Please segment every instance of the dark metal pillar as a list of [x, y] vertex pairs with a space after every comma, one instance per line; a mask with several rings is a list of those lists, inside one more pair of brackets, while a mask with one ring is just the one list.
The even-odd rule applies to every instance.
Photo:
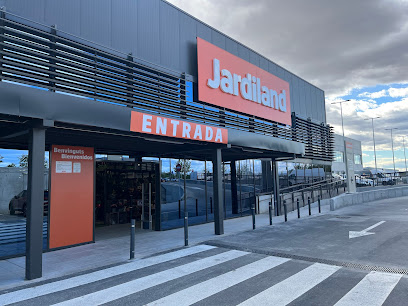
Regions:
[[280, 214], [280, 201], [279, 192], [280, 194], [279, 187], [279, 177], [278, 166], [278, 162], [274, 160], [272, 160], [272, 164], [273, 170], [272, 169], [273, 177], [273, 183], [274, 199], [275, 215], [279, 216]]
[[45, 143], [45, 129], [41, 128], [32, 128], [30, 131], [29, 147], [28, 162], [28, 183], [27, 214], [26, 241], [26, 279], [29, 280], [42, 277], [42, 263], [43, 241], [43, 216], [44, 194], [44, 165]]
[[230, 164], [231, 174], [231, 190], [232, 210], [232, 214], [238, 214], [239, 212], [238, 201], [237, 182], [237, 177], [236, 164], [235, 160], [232, 160]]
[[155, 168], [155, 181], [156, 179], [155, 186], [155, 225], [154, 230], [157, 231], [161, 231], [161, 161]]
[[214, 216], [215, 234], [220, 235], [224, 234], [224, 229], [223, 220], [224, 216], [223, 207], [223, 203], [222, 180], [222, 156], [221, 149], [215, 149], [213, 153], [213, 185], [214, 207]]

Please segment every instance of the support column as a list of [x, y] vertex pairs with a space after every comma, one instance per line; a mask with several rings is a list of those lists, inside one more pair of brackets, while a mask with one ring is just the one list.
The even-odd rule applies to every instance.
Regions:
[[43, 216], [44, 194], [44, 164], [45, 142], [45, 129], [39, 128], [33, 128], [30, 132], [28, 162], [28, 187], [27, 210], [26, 243], [26, 279], [29, 280], [42, 277], [42, 263], [43, 241]]
[[272, 168], [273, 178], [273, 187], [274, 195], [275, 211], [275, 215], [279, 216], [280, 214], [280, 201], [279, 192], [280, 194], [279, 185], [279, 177], [278, 166], [278, 162], [273, 159], [272, 161], [272, 165], [273, 169]]
[[238, 202], [237, 183], [236, 160], [232, 160], [230, 164], [231, 174], [231, 190], [232, 210], [232, 214], [237, 214], [239, 213]]
[[156, 165], [155, 170], [155, 176], [156, 180], [155, 185], [155, 226], [154, 230], [157, 231], [161, 231], [161, 180], [161, 160], [159, 164], [160, 165]]
[[224, 234], [224, 229], [223, 220], [224, 216], [223, 207], [223, 199], [222, 176], [222, 156], [221, 149], [215, 149], [213, 153], [213, 186], [214, 208], [214, 218], [215, 234], [220, 235]]

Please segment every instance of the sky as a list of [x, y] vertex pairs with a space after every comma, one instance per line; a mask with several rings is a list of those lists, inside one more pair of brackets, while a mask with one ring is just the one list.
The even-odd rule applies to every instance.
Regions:
[[403, 136], [408, 143], [408, 30], [408, 0], [345, 0], [339, 1], [317, 0], [256, 0], [168, 0], [173, 4], [190, 14], [247, 46], [325, 91], [327, 123], [333, 126], [337, 134], [342, 134], [339, 104], [330, 104], [335, 101], [352, 100], [343, 104], [343, 113], [345, 136], [360, 140], [362, 144], [364, 166], [374, 166], [373, 140], [371, 120], [362, 120], [373, 117], [382, 117], [374, 120], [377, 163], [379, 168], [393, 168], [391, 134], [386, 128], [399, 128], [393, 131], [393, 141], [396, 169], [405, 170]]
[[[393, 168], [391, 133], [385, 129], [393, 128], [393, 141], [396, 169], [405, 170], [403, 136], [408, 144], [408, 53], [408, 0], [345, 0], [339, 1], [317, 0], [256, 0], [169, 0], [169, 2], [240, 42], [325, 91], [327, 123], [333, 126], [336, 133], [342, 134], [339, 104], [330, 104], [335, 101], [352, 100], [343, 104], [343, 112], [345, 136], [362, 141], [364, 166], [374, 166], [373, 139], [371, 121], [365, 118], [382, 117], [374, 120], [377, 162], [379, 168]], [[9, 155], [5, 150], [0, 150], [0, 155], [5, 156], [2, 166], [12, 162], [16, 163], [16, 157], [20, 152]]]

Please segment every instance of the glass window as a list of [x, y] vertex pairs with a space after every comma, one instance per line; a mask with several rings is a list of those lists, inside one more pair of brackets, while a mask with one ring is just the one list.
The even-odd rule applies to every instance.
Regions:
[[335, 151], [335, 162], [344, 162], [344, 156], [343, 152], [339, 151]]
[[354, 154], [354, 163], [360, 165], [362, 164], [362, 160], [361, 155], [357, 154]]

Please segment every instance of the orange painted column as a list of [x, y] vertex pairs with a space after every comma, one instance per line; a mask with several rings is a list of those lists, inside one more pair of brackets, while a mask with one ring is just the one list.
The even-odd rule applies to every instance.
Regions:
[[94, 177], [95, 173], [94, 164], [94, 149], [86, 147], [65, 146], [53, 145], [51, 151], [51, 183], [49, 212], [50, 216], [49, 235], [49, 249], [57, 248], [89, 242], [93, 242], [94, 218]]

